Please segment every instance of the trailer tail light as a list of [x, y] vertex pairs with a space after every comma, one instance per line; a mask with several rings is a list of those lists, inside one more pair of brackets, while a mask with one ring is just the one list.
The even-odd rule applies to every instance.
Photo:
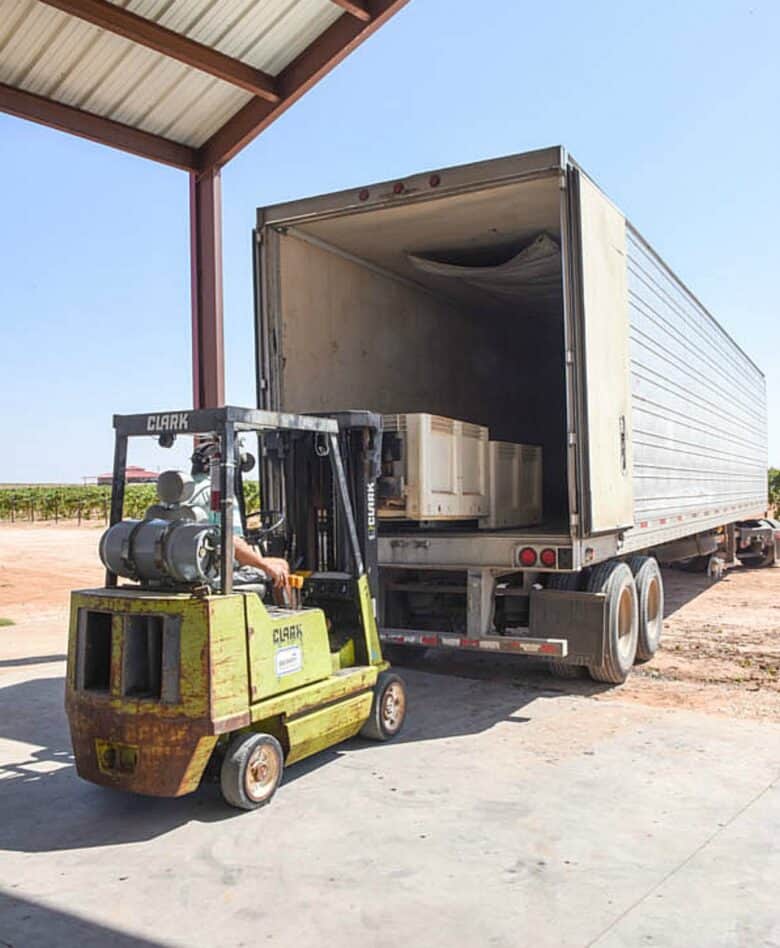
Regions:
[[537, 555], [535, 550], [531, 547], [524, 547], [519, 554], [519, 561], [522, 566], [530, 567], [535, 565], [537, 560]]
[[556, 553], [554, 549], [550, 548], [545, 548], [540, 555], [540, 560], [543, 566], [548, 567], [555, 567], [556, 563]]

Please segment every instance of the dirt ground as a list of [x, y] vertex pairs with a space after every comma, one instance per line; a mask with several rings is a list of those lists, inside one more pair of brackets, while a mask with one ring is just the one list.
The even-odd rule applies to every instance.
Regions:
[[[637, 666], [626, 684], [615, 689], [586, 681], [554, 680], [535, 663], [502, 656], [436, 653], [422, 660], [427, 671], [506, 680], [533, 687], [589, 695], [598, 700], [635, 701], [649, 706], [680, 707], [736, 717], [780, 721], [780, 568], [753, 570], [737, 566], [728, 570], [720, 581], [676, 570], [665, 570], [666, 620], [661, 650], [649, 664]], [[0, 627], [0, 651], [7, 658], [65, 652], [69, 590], [101, 584], [103, 574], [96, 548], [103, 526], [0, 524], [0, 619], [10, 619], [15, 624]]]

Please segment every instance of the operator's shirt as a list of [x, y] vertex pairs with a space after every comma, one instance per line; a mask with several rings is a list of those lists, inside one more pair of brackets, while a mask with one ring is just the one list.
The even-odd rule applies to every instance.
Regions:
[[[210, 477], [205, 473], [194, 475], [195, 488], [192, 496], [188, 502], [187, 506], [198, 508], [205, 514], [208, 522], [220, 527], [220, 512], [211, 510], [211, 486]], [[241, 520], [237, 502], [234, 492], [233, 499], [234, 518], [233, 527], [234, 536], [242, 536]]]

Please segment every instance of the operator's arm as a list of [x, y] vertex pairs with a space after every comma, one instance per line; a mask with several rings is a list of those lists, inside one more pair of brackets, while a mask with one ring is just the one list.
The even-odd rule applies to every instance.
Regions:
[[250, 566], [258, 568], [264, 571], [272, 581], [274, 586], [278, 588], [285, 588], [289, 586], [289, 565], [284, 559], [273, 557], [263, 557], [242, 538], [237, 536], [234, 539], [234, 553], [236, 561], [242, 566]]

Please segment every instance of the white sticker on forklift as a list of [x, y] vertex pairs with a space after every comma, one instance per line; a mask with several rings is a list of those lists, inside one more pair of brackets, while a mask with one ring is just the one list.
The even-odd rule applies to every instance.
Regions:
[[275, 655], [275, 668], [277, 677], [282, 677], [300, 671], [303, 666], [302, 648], [299, 646], [290, 646], [278, 650]]

